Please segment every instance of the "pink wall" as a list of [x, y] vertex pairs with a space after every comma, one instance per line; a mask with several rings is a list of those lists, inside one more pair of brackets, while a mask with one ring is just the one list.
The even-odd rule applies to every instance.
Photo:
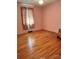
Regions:
[[58, 32], [58, 28], [59, 29], [61, 25], [60, 26], [61, 19], [60, 21], [61, 17], [60, 19], [61, 15], [61, 8], [59, 0], [58, 2], [53, 3], [55, 4], [51, 4], [49, 5], [44, 7], [43, 10], [43, 29], [54, 32]]
[[35, 18], [34, 16], [35, 24], [35, 28], [32, 30], [41, 30], [42, 28], [42, 8], [40, 7], [35, 7], [34, 10], [34, 14]]
[[22, 25], [21, 14], [20, 5], [18, 3], [17, 8], [17, 34], [18, 34], [22, 33], [27, 32], [23, 30]]
[[[31, 30], [33, 30], [33, 31], [42, 29], [42, 23], [41, 25], [42, 21], [41, 23], [42, 15], [41, 17], [42, 13], [42, 9], [39, 7], [35, 7], [34, 10], [35, 20], [34, 18], [35, 22], [35, 28]], [[17, 4], [17, 34], [20, 34], [28, 32], [26, 31], [28, 30], [23, 30], [22, 25], [21, 12], [20, 8], [20, 4]]]
[[[61, 8], [60, 3], [59, 1], [57, 2], [56, 2], [52, 4], [46, 6], [42, 8], [40, 7], [36, 7], [35, 5], [34, 10], [35, 20], [34, 18], [35, 22], [35, 28], [31, 29], [34, 31], [37, 30], [41, 30], [42, 29], [54, 32], [58, 32], [58, 30], [61, 26], [60, 23], [61, 25], [60, 21], [61, 23], [61, 17], [60, 19], [61, 15], [61, 14], [60, 10], [61, 12], [60, 8], [61, 10], [60, 6]], [[23, 30], [22, 26], [22, 22], [21, 15], [20, 5], [18, 3], [17, 8], [17, 34], [20, 34], [28, 32], [26, 31], [28, 30]]]

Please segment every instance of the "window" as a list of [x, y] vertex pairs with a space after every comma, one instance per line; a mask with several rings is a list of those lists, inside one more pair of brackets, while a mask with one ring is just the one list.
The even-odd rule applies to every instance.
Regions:
[[22, 14], [22, 19], [23, 29], [27, 30], [25, 29], [31, 29], [33, 27], [34, 23], [33, 10], [32, 8], [27, 8], [23, 7], [21, 8]]

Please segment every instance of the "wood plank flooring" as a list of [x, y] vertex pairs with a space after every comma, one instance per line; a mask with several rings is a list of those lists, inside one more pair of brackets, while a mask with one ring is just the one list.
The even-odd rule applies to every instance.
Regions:
[[57, 39], [57, 35], [54, 33], [46, 31], [35, 31], [37, 32], [33, 32], [18, 36], [17, 39], [17, 59], [60, 59], [61, 55], [60, 57], [61, 53], [60, 55], [61, 51], [60, 53], [61, 48], [60, 50], [61, 46], [61, 43], [59, 39]]

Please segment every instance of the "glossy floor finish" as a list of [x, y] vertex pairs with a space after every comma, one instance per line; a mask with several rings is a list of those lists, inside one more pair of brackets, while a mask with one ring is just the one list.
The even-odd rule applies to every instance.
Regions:
[[57, 39], [57, 35], [54, 33], [46, 31], [35, 31], [37, 32], [33, 32], [18, 36], [17, 41], [18, 45], [17, 43], [17, 59], [60, 59], [61, 55], [60, 57], [61, 53], [60, 55], [61, 51], [60, 53], [61, 48], [60, 50], [61, 46], [60, 48], [61, 44], [61, 43], [59, 39]]

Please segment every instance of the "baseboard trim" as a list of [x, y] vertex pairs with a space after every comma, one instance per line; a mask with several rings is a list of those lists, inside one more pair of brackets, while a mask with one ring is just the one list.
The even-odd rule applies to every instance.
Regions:
[[40, 30], [31, 31], [27, 31], [26, 33], [17, 34], [17, 38], [18, 37], [22, 35], [26, 35], [25, 34], [38, 31], [42, 31], [44, 29], [40, 29]]
[[58, 36], [58, 33], [51, 31], [43, 29], [45, 31], [57, 34]]
[[39, 31], [45, 31], [49, 32], [54, 33], [57, 35], [58, 35], [58, 33], [47, 30], [43, 29], [39, 30], [29, 32], [18, 34], [17, 33], [17, 37], [24, 35], [28, 33]]

